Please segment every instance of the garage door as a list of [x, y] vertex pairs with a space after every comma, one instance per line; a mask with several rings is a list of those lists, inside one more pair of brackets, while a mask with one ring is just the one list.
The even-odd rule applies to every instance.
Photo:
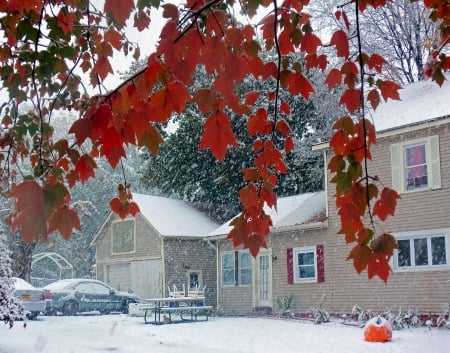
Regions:
[[112, 264], [108, 266], [108, 281], [109, 285], [118, 290], [127, 292], [132, 289], [131, 272], [131, 263], [124, 263], [122, 264]]

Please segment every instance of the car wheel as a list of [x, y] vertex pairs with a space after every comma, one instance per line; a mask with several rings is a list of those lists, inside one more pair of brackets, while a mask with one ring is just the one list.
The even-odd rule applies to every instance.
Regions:
[[39, 313], [40, 312], [32, 312], [28, 314], [27, 313], [27, 318], [30, 320], [35, 320], [37, 317]]
[[62, 311], [64, 315], [75, 315], [78, 313], [79, 309], [79, 304], [77, 301], [73, 300], [70, 300], [66, 302], [65, 301]]
[[131, 301], [127, 299], [128, 300], [126, 300], [122, 303], [122, 307], [121, 312], [124, 314], [128, 314], [129, 308], [128, 309], [129, 305], [129, 304]]

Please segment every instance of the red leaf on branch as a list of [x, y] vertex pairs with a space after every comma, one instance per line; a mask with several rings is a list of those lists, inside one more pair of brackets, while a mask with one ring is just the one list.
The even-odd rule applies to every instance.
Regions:
[[221, 110], [217, 110], [209, 116], [204, 125], [204, 129], [202, 135], [199, 148], [202, 150], [208, 148], [210, 148], [215, 157], [220, 161], [224, 159], [228, 146], [237, 146], [237, 142], [233, 133], [228, 116]]
[[149, 27], [151, 20], [149, 16], [142, 10], [140, 10], [135, 14], [134, 21], [134, 27], [135, 27], [139, 30], [137, 31], [142, 31]]
[[330, 44], [335, 46], [336, 47], [337, 55], [338, 57], [342, 57], [346, 59], [348, 58], [350, 53], [349, 50], [349, 43], [347, 35], [344, 30], [339, 30], [335, 32], [334, 32], [330, 41]]
[[118, 215], [122, 219], [126, 218], [128, 214], [129, 215], [135, 216], [136, 214], [140, 212], [138, 205], [134, 202], [129, 202], [128, 200], [122, 201], [120, 198], [116, 197], [112, 199], [111, 199], [109, 204], [112, 211]]
[[248, 119], [246, 123], [248, 128], [248, 132], [249, 136], [252, 136], [259, 133], [264, 133], [266, 121], [267, 121], [267, 111], [263, 108], [259, 108], [255, 114], [251, 115]]
[[76, 211], [70, 208], [66, 205], [61, 206], [49, 220], [49, 225], [48, 234], [54, 231], [58, 231], [62, 235], [64, 239], [68, 240], [73, 232], [73, 229], [81, 230], [81, 225], [80, 220]]
[[213, 93], [212, 93], [210, 89], [204, 88], [200, 89], [198, 89], [194, 94], [193, 98], [193, 102], [196, 103], [200, 111], [205, 114], [217, 107], [217, 100]]
[[284, 144], [284, 149], [287, 155], [288, 154], [294, 149], [295, 146], [292, 137], [287, 137]]
[[352, 259], [353, 261], [354, 266], [356, 270], [359, 274], [364, 270], [366, 269], [372, 256], [372, 252], [370, 248], [368, 246], [364, 244], [357, 244], [351, 251], [347, 259], [348, 260]]
[[101, 153], [106, 157], [112, 168], [116, 167], [121, 158], [126, 156], [125, 151], [123, 147], [122, 139], [119, 133], [116, 128], [110, 127], [105, 133], [99, 141], [102, 146]]
[[382, 96], [386, 102], [389, 98], [390, 98], [394, 100], [400, 100], [399, 92], [398, 92], [402, 87], [398, 84], [392, 81], [384, 81], [378, 80], [376, 85], [380, 88]]
[[74, 122], [69, 130], [69, 134], [73, 133], [77, 142], [77, 143], [80, 147], [86, 139], [91, 137], [91, 120], [87, 118], [82, 118], [80, 119], [79, 119]]
[[382, 255], [377, 253], [374, 253], [371, 257], [368, 264], [368, 275], [369, 279], [374, 278], [372, 277], [377, 276], [385, 282], [387, 282], [389, 275], [390, 272], [392, 271], [388, 262], [388, 261], [385, 256]]
[[254, 105], [259, 97], [259, 92], [257, 91], [252, 91], [245, 94], [245, 104], [250, 106]]
[[390, 234], [384, 233], [375, 238], [372, 243], [371, 246], [374, 252], [377, 253], [381, 254], [388, 257], [392, 257], [395, 249], [399, 248], [398, 247], [397, 241], [395, 237]]
[[315, 54], [317, 51], [317, 47], [322, 45], [321, 41], [316, 35], [311, 32], [306, 32], [308, 33], [305, 33], [301, 42], [301, 46], [300, 47], [301, 51], [304, 51], [309, 54]]
[[398, 193], [394, 190], [386, 187], [384, 187], [381, 193], [380, 199], [375, 203], [373, 211], [373, 215], [379, 217], [383, 221], [390, 215], [394, 216], [395, 208], [396, 208], [397, 200], [401, 198]]
[[279, 119], [277, 122], [276, 126], [276, 130], [280, 132], [284, 137], [288, 136], [291, 132], [291, 129], [289, 125], [285, 119]]
[[109, 30], [105, 32], [104, 37], [104, 41], [111, 44], [116, 50], [120, 50], [122, 46], [122, 42], [124, 39], [123, 35], [111, 27]]
[[96, 141], [100, 139], [104, 135], [110, 124], [112, 119], [112, 115], [111, 108], [109, 104], [102, 104], [95, 112], [92, 117], [91, 124], [90, 126], [91, 130], [92, 139]]
[[350, 113], [354, 113], [357, 109], [361, 107], [361, 90], [357, 89], [348, 88], [343, 94], [340, 99], [339, 104], [345, 104]]
[[335, 69], [330, 70], [325, 81], [326, 84], [327, 82], [328, 87], [330, 90], [336, 86], [336, 85], [340, 85], [342, 81], [341, 71], [339, 69], [333, 68]]
[[284, 84], [284, 85], [289, 87], [289, 90], [292, 95], [301, 94], [308, 101], [310, 94], [314, 93], [314, 89], [308, 79], [302, 74], [295, 72], [289, 74]]
[[368, 65], [370, 69], [374, 69], [379, 73], [381, 73], [383, 66], [383, 65], [387, 63], [385, 59], [381, 56], [375, 53], [370, 56]]
[[367, 100], [370, 102], [373, 109], [376, 110], [380, 102], [380, 96], [378, 90], [375, 88], [368, 92]]
[[98, 84], [97, 75], [99, 76], [101, 80], [105, 80], [109, 73], [113, 74], [114, 72], [109, 61], [108, 57], [104, 56], [100, 56], [96, 62], [93, 68], [92, 68], [90, 76], [91, 76], [91, 82], [94, 87]]
[[157, 156], [159, 150], [159, 146], [164, 142], [162, 137], [157, 128], [151, 125], [147, 124], [146, 128], [143, 130], [139, 130], [143, 132], [141, 133], [143, 134], [138, 135], [138, 144], [140, 147], [144, 146], [155, 156]]
[[121, 27], [125, 26], [125, 24], [131, 13], [134, 8], [134, 0], [105, 0], [104, 7], [104, 11], [112, 17], [117, 23]]
[[34, 181], [25, 181], [12, 187], [8, 197], [17, 199], [14, 206], [14, 217], [11, 218], [11, 228], [14, 233], [20, 226], [22, 238], [26, 242], [30, 242], [47, 236], [47, 227], [45, 209], [44, 193], [42, 187]]
[[83, 183], [89, 179], [89, 177], [93, 177], [94, 179], [95, 175], [94, 168], [97, 168], [96, 164], [94, 160], [90, 155], [86, 154], [85, 154], [78, 159], [75, 166], [75, 172], [77, 173], [79, 180]]

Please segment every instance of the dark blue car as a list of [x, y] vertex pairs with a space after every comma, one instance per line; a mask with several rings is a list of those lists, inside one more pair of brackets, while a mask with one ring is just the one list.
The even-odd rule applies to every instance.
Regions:
[[74, 315], [80, 312], [86, 312], [97, 311], [103, 314], [107, 314], [113, 312], [117, 312], [128, 313], [128, 305], [131, 303], [139, 303], [140, 300], [138, 296], [130, 293], [122, 292], [116, 290], [101, 281], [88, 279], [65, 279], [47, 285], [43, 289], [49, 291], [53, 296], [53, 304], [52, 313], [55, 314], [59, 312], [65, 315]]

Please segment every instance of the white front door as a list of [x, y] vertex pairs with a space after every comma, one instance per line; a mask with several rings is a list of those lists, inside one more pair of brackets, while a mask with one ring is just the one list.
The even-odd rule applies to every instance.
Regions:
[[256, 307], [272, 307], [272, 285], [271, 276], [272, 272], [271, 263], [271, 257], [269, 252], [263, 252], [258, 255], [256, 261], [256, 287], [255, 285], [256, 293], [255, 292], [256, 300]]

